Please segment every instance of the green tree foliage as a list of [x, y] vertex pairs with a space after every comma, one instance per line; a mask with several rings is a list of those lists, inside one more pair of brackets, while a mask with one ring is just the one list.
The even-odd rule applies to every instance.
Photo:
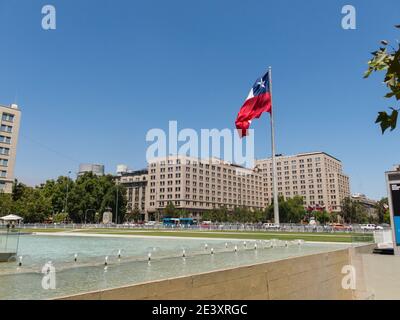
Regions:
[[342, 200], [341, 207], [341, 216], [345, 223], [366, 223], [370, 222], [370, 218], [369, 218], [365, 208], [358, 202], [351, 199], [351, 198], [347, 197]]
[[24, 222], [27, 223], [42, 222], [48, 217], [52, 214], [52, 208], [50, 199], [45, 196], [40, 188], [27, 187], [24, 191], [20, 199], [19, 199], [13, 203], [13, 211], [19, 215], [24, 218]]
[[15, 179], [12, 188], [12, 200], [14, 201], [18, 201], [23, 195], [27, 188], [27, 187], [25, 184], [21, 183], [19, 183], [17, 179]]
[[49, 180], [42, 184], [33, 188], [15, 181], [13, 187], [12, 195], [0, 194], [0, 215], [5, 215], [10, 213], [17, 214], [23, 217], [25, 223], [34, 222], [41, 222], [51, 216], [55, 219], [60, 220], [64, 220], [67, 218], [77, 223], [83, 223], [86, 215], [87, 222], [95, 222], [96, 219], [95, 214], [104, 212], [106, 207], [110, 207], [115, 215], [117, 203], [117, 193], [118, 195], [118, 221], [121, 222], [126, 210], [126, 192], [124, 186], [116, 185], [111, 175], [101, 176], [96, 176], [91, 173], [87, 173], [77, 178], [76, 182], [67, 177], [60, 177], [56, 180]]
[[141, 219], [141, 213], [139, 209], [138, 208], [134, 208], [131, 212], [127, 212], [125, 215], [125, 221], [132, 221], [139, 222]]
[[169, 201], [166, 206], [163, 213], [164, 215], [164, 217], [168, 217], [172, 218], [175, 217], [175, 216], [177, 212], [175, 205], [170, 201]]
[[[369, 66], [364, 77], [367, 78], [374, 72], [381, 71], [385, 72], [384, 82], [389, 91], [385, 96], [385, 98], [395, 98], [396, 102], [400, 100], [400, 45], [396, 48], [390, 46], [386, 39], [380, 42], [382, 46], [376, 51], [372, 53], [373, 57], [368, 63]], [[397, 123], [399, 109], [391, 106], [391, 113], [389, 114], [384, 111], [379, 112], [376, 122], [380, 124], [382, 132], [383, 133], [388, 129], [395, 130]], [[400, 28], [399, 24], [396, 28]]]
[[385, 218], [385, 215], [389, 212], [388, 199], [389, 198], [383, 198], [377, 202], [376, 207], [376, 212], [378, 219], [378, 223], [380, 223], [384, 222]]
[[383, 220], [383, 222], [387, 224], [391, 224], [390, 218], [390, 214], [389, 210], [386, 212], [385, 212]]
[[312, 214], [319, 223], [323, 225], [326, 224], [332, 220], [332, 215], [327, 212], [328, 211], [322, 210], [324, 211], [314, 211]]
[[[306, 213], [304, 208], [303, 199], [301, 196], [296, 196], [292, 198], [285, 199], [284, 197], [280, 196], [278, 201], [279, 203], [279, 212], [280, 222], [285, 223], [297, 223], [301, 221], [304, 217]], [[267, 209], [267, 219], [273, 222], [274, 214], [274, 204], [271, 204]]]
[[53, 216], [53, 222], [56, 223], [62, 223], [66, 222], [66, 221], [68, 218], [68, 214], [66, 213], [58, 213]]
[[12, 197], [10, 194], [6, 194], [1, 191], [0, 192], [0, 216], [4, 216], [12, 213], [13, 207], [13, 202]]

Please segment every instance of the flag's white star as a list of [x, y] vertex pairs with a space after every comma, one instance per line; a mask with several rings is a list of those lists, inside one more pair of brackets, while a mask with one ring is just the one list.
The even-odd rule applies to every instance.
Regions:
[[258, 81], [257, 84], [257, 85], [263, 88], [265, 88], [265, 81], [262, 80], [264, 79], [260, 79], [259, 83]]

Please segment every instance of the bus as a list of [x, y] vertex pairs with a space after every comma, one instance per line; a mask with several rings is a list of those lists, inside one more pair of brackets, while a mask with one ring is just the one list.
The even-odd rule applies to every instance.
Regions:
[[163, 219], [163, 225], [166, 226], [173, 226], [171, 227], [180, 226], [191, 226], [197, 224], [197, 220], [192, 218], [175, 218], [167, 217]]
[[197, 220], [192, 218], [180, 218], [179, 221], [181, 225], [188, 226], [196, 225], [197, 224]]
[[166, 226], [178, 226], [179, 224], [179, 218], [172, 218], [168, 217], [163, 219], [163, 225]]

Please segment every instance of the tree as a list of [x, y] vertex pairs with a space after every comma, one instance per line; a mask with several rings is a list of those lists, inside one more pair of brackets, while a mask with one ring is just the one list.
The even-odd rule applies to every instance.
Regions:
[[16, 178], [12, 186], [12, 200], [14, 201], [18, 201], [22, 196], [27, 187], [25, 184], [21, 183], [20, 184]]
[[[386, 72], [384, 80], [385, 85], [389, 88], [389, 92], [385, 96], [385, 98], [395, 98], [398, 102], [400, 99], [400, 44], [397, 49], [389, 45], [388, 41], [384, 40], [380, 42], [382, 46], [376, 51], [372, 53], [373, 57], [368, 63], [369, 67], [364, 76], [367, 79], [373, 72], [382, 71]], [[391, 115], [384, 111], [379, 112], [376, 122], [380, 124], [382, 132], [383, 134], [389, 127], [392, 131], [396, 128], [399, 108], [391, 107]], [[396, 28], [400, 28], [400, 25], [397, 25]]]
[[390, 218], [390, 214], [389, 210], [387, 210], [384, 215], [383, 222], [387, 224], [391, 224]]
[[212, 211], [210, 210], [205, 211], [202, 215], [202, 220], [205, 221], [212, 221]]
[[8, 214], [12, 213], [13, 208], [13, 204], [12, 197], [10, 194], [7, 194], [2, 191], [0, 191], [0, 216], [8, 215]]
[[228, 218], [228, 209], [224, 206], [222, 206], [216, 210], [213, 210], [214, 214], [214, 221], [221, 222], [227, 222]]
[[176, 213], [176, 208], [174, 204], [170, 201], [167, 204], [167, 205], [164, 210], [164, 217], [174, 217], [174, 216]]
[[378, 219], [378, 223], [380, 223], [384, 222], [384, 219], [385, 215], [389, 210], [388, 202], [388, 198], [383, 198], [377, 202], [376, 207], [376, 212]]
[[[69, 208], [72, 203], [69, 198], [71, 191], [74, 186], [74, 181], [67, 177], [61, 176], [56, 180], [48, 180], [43, 184], [37, 187], [41, 189], [44, 196], [50, 199], [52, 207], [53, 212], [58, 213], [65, 212], [63, 211], [70, 212]], [[67, 203], [66, 203], [67, 189], [68, 185], [68, 199]], [[68, 203], [68, 208], [65, 207]]]
[[[301, 221], [305, 214], [305, 211], [303, 202], [303, 198], [300, 196], [294, 196], [296, 197], [285, 199], [282, 195], [279, 198], [279, 214], [280, 222], [285, 223], [296, 223]], [[273, 221], [274, 213], [274, 202], [266, 209], [266, 216], [268, 220]]]
[[369, 219], [366, 211], [364, 207], [358, 202], [353, 200], [349, 197], [347, 197], [342, 200], [341, 207], [341, 216], [346, 223], [365, 223], [369, 222]]
[[[114, 211], [115, 219], [119, 224], [122, 220], [121, 217], [124, 217], [126, 212], [126, 189], [122, 186], [113, 184], [112, 179], [110, 185], [106, 191], [106, 192], [101, 203], [100, 212], [104, 212], [106, 208], [110, 208]], [[118, 210], [118, 212], [115, 211]]]
[[288, 207], [289, 209], [287, 213], [286, 222], [297, 223], [301, 221], [305, 214], [305, 211], [303, 202], [303, 198], [300, 196], [295, 196], [295, 197], [287, 199]]
[[314, 211], [313, 214], [316, 220], [321, 224], [325, 224], [331, 220], [331, 216], [327, 211], [323, 210], [324, 211]]
[[43, 222], [46, 218], [52, 214], [52, 208], [50, 199], [44, 196], [39, 188], [26, 187], [20, 199], [14, 202], [14, 210], [20, 215], [24, 218], [24, 222], [30, 223], [39, 222]]
[[56, 223], [62, 223], [66, 221], [68, 217], [68, 214], [66, 213], [58, 213], [53, 216], [53, 222]]
[[137, 208], [133, 208], [135, 209], [130, 212], [125, 214], [125, 221], [133, 221], [131, 220], [138, 222], [141, 218], [141, 213], [139, 209]]
[[[16, 181], [14, 182], [12, 195], [4, 195], [0, 194], [0, 215], [3, 211], [7, 214], [11, 212], [21, 215], [25, 222], [41, 222], [50, 216], [62, 220], [69, 219], [75, 222], [82, 222], [86, 219], [89, 223], [97, 221], [108, 206], [115, 212], [118, 210], [118, 222], [121, 222], [120, 217], [124, 217], [126, 209], [126, 191], [124, 187], [116, 184], [112, 175], [101, 176], [97, 176], [91, 173], [87, 173], [77, 178], [75, 182], [70, 178], [61, 176], [54, 180], [49, 180], [42, 184], [32, 188]], [[67, 193], [68, 189], [68, 201], [66, 201]], [[96, 218], [96, 212], [100, 213]], [[118, 202], [118, 209], [116, 208]]]

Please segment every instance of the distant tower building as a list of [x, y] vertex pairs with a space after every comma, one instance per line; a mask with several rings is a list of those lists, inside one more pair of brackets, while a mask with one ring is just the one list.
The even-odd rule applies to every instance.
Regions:
[[105, 168], [104, 170], [104, 165], [96, 164], [80, 164], [79, 169], [78, 176], [80, 176], [88, 172], [90, 172], [98, 176], [103, 176], [104, 174]]
[[128, 166], [124, 164], [119, 164], [121, 165], [117, 165], [117, 175], [121, 176], [123, 174], [128, 172]]
[[0, 105], [0, 192], [11, 193], [12, 191], [12, 186], [14, 178], [14, 169], [16, 157], [17, 144], [18, 140], [21, 112], [16, 104], [12, 104], [9, 106], [4, 106]]

